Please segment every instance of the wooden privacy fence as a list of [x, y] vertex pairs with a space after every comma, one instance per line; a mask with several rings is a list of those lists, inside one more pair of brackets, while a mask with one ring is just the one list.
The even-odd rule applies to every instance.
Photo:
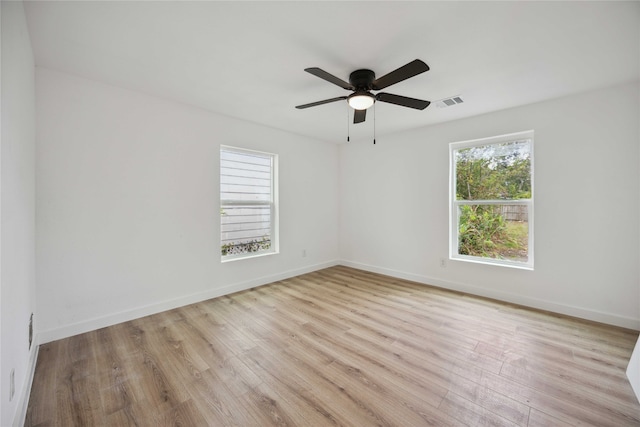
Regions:
[[526, 205], [501, 205], [501, 214], [505, 220], [510, 221], [515, 221], [528, 222], [528, 210]]

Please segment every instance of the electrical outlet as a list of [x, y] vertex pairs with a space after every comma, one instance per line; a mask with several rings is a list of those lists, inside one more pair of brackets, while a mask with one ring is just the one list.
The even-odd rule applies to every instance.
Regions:
[[303, 258], [307, 257], [307, 253], [306, 249], [303, 249], [302, 252], [302, 256]]
[[10, 373], [10, 377], [9, 394], [9, 401], [12, 401], [13, 398], [15, 393], [15, 369], [12, 369]]
[[440, 260], [439, 264], [441, 268], [446, 268], [446, 259], [444, 258], [440, 258]]

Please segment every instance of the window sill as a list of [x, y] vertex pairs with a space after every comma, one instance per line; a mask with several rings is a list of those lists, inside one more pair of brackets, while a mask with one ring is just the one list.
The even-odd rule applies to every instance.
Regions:
[[273, 255], [280, 253], [277, 251], [269, 251], [267, 252], [263, 252], [247, 255], [232, 255], [221, 257], [221, 263], [233, 262], [236, 261], [250, 259], [263, 257]]
[[493, 266], [504, 267], [525, 270], [533, 271], [534, 269], [532, 264], [505, 260], [500, 260], [488, 258], [483, 258], [470, 256], [458, 255], [450, 256], [450, 260], [456, 261], [460, 261]]

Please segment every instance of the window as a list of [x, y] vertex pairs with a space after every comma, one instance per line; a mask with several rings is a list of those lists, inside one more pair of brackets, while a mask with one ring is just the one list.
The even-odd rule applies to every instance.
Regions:
[[533, 269], [533, 130], [520, 133], [450, 144], [450, 258], [455, 259]]
[[220, 212], [221, 234], [221, 257], [222, 261], [250, 257], [258, 255], [277, 253], [277, 199], [276, 195], [277, 155], [223, 146], [220, 151]]

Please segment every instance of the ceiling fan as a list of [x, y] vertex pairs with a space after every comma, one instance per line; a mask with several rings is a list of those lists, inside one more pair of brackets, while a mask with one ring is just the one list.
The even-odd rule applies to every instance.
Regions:
[[381, 77], [376, 79], [374, 71], [367, 69], [360, 69], [351, 73], [347, 82], [317, 67], [307, 68], [304, 71], [343, 88], [355, 92], [348, 96], [342, 96], [296, 106], [298, 110], [347, 99], [348, 104], [354, 109], [354, 124], [364, 122], [366, 117], [366, 110], [377, 101], [390, 103], [405, 107], [424, 110], [431, 102], [383, 92], [372, 95], [371, 91], [378, 91], [429, 70], [428, 65], [421, 60], [417, 59]]

